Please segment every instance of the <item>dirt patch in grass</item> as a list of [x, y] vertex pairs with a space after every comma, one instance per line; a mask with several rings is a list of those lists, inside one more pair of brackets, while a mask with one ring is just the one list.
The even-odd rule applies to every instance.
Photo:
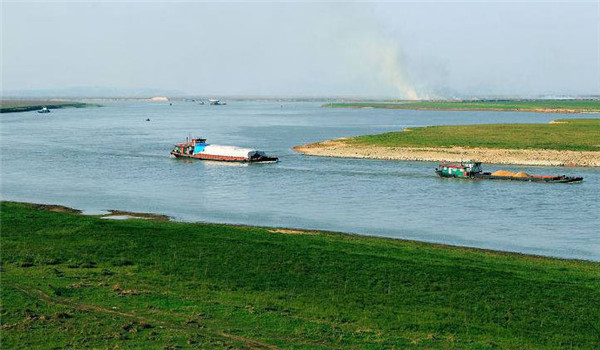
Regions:
[[269, 230], [269, 232], [276, 233], [292, 235], [316, 235], [317, 233], [313, 231], [300, 230], [294, 229], [271, 229], [273, 230]]
[[32, 207], [39, 210], [55, 212], [60, 213], [70, 213], [79, 214], [82, 212], [79, 210], [59, 205], [37, 204], [31, 204]]

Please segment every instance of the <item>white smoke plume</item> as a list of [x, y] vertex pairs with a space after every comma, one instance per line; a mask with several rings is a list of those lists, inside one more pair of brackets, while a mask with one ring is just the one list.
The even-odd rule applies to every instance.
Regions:
[[421, 85], [415, 84], [416, 72], [412, 72], [407, 69], [406, 59], [399, 40], [381, 33], [375, 25], [369, 26], [369, 21], [363, 22], [357, 21], [347, 33], [345, 40], [349, 42], [347, 45], [349, 56], [350, 65], [349, 69], [356, 75], [360, 75], [360, 80], [364, 81], [366, 86], [370, 86], [375, 91], [388, 91], [387, 95], [395, 99], [410, 100], [430, 99], [433, 95], [424, 91]]
[[379, 78], [382, 83], [391, 86], [396, 90], [397, 96], [401, 99], [418, 100], [420, 97], [407, 75], [405, 71], [402, 59], [398, 45], [391, 42], [385, 43], [379, 40], [374, 40], [370, 42], [370, 47], [368, 52], [374, 65], [378, 68]]

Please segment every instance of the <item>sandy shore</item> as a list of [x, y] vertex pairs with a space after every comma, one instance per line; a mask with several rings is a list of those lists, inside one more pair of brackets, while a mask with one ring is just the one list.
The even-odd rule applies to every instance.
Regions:
[[595, 167], [600, 167], [600, 151], [571, 151], [500, 149], [474, 148], [453, 147], [447, 148], [431, 148], [427, 147], [419, 148], [397, 147], [361, 146], [360, 147], [352, 146], [343, 139], [339, 139], [297, 146], [292, 149], [305, 155], [335, 157], [362, 158], [413, 161], [458, 162], [465, 160], [474, 159], [486, 163], [543, 166]]

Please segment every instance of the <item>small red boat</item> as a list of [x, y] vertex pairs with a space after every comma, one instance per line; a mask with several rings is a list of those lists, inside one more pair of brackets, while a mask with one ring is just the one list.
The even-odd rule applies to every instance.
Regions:
[[201, 138], [197, 138], [185, 142], [176, 144], [170, 153], [178, 158], [187, 158], [218, 161], [229, 162], [260, 163], [274, 163], [278, 161], [278, 157], [273, 157], [267, 156], [264, 152], [257, 150], [232, 146], [214, 145], [206, 143], [206, 139]]

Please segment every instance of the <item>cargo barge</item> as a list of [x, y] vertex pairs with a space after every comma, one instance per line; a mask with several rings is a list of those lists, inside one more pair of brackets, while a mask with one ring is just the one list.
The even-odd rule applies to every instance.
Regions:
[[278, 157], [273, 157], [267, 156], [264, 152], [252, 149], [243, 148], [232, 146], [206, 144], [206, 139], [200, 138], [196, 138], [185, 142], [176, 144], [170, 153], [178, 158], [186, 158], [217, 161], [228, 162], [255, 163], [274, 163], [278, 161]]
[[581, 177], [571, 177], [563, 175], [557, 176], [551, 176], [533, 175], [522, 172], [518, 172], [516, 173], [504, 170], [500, 170], [493, 173], [487, 172], [483, 172], [481, 166], [481, 162], [465, 162], [458, 165], [444, 164], [440, 164], [435, 171], [438, 176], [446, 178], [456, 178], [482, 180], [498, 180], [521, 181], [532, 182], [555, 183], [569, 183], [580, 182], [584, 179]]

